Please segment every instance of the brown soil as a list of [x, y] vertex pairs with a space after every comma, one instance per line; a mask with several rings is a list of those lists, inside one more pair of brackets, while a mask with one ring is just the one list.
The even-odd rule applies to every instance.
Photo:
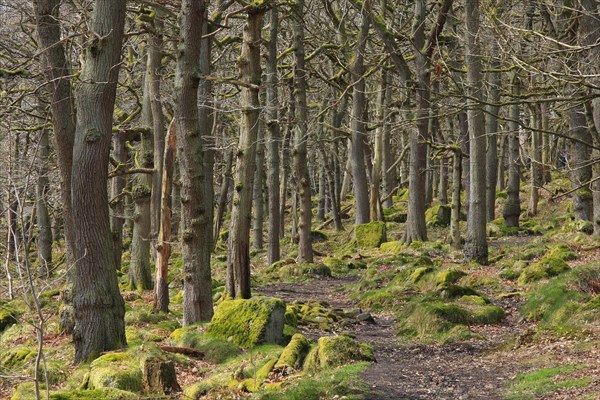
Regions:
[[[506, 353], [496, 351], [508, 336], [527, 327], [522, 324], [518, 325], [516, 312], [518, 299], [504, 299], [499, 305], [508, 313], [502, 324], [490, 327], [474, 328], [486, 338], [461, 343], [438, 346], [409, 343], [400, 343], [396, 334], [394, 316], [383, 314], [373, 314], [376, 323], [357, 324], [342, 328], [333, 327], [333, 331], [349, 331], [360, 341], [371, 344], [374, 348], [377, 362], [368, 367], [361, 377], [370, 389], [366, 398], [373, 400], [393, 399], [397, 400], [436, 399], [451, 399], [486, 400], [501, 399], [507, 381], [524, 368], [515, 361], [509, 358]], [[327, 302], [333, 308], [355, 308], [356, 304], [343, 293], [342, 288], [354, 279], [348, 277], [337, 279], [324, 279], [303, 283], [285, 283], [266, 286], [258, 290], [263, 294], [281, 298], [288, 302], [313, 300]], [[303, 328], [303, 333], [314, 339], [332, 333]]]

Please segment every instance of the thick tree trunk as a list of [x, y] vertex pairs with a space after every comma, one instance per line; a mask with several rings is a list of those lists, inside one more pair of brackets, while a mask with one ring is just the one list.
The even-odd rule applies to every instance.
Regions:
[[201, 39], [206, 27], [207, 3], [191, 0], [183, 0], [181, 5], [180, 40], [178, 50], [175, 82], [176, 96], [175, 118], [177, 122], [178, 148], [181, 183], [181, 230], [184, 285], [183, 314], [183, 324], [188, 325], [202, 321], [209, 321], [213, 315], [211, 274], [209, 254], [212, 248], [211, 234], [205, 234], [212, 229], [211, 211], [206, 209], [206, 198], [205, 187], [209, 181], [205, 175], [204, 154], [201, 128], [199, 118], [198, 99], [199, 89], [198, 66], [201, 56]]
[[268, 212], [269, 216], [267, 244], [268, 248], [267, 260], [270, 265], [280, 260], [280, 244], [281, 222], [283, 218], [280, 208], [280, 170], [279, 143], [281, 139], [279, 118], [278, 89], [277, 52], [277, 40], [279, 29], [279, 19], [278, 6], [275, 1], [271, 7], [270, 16], [269, 40], [267, 47], [266, 109], [267, 113], [267, 152], [268, 168], [267, 172], [268, 200]]
[[254, 173], [253, 196], [253, 223], [252, 230], [253, 234], [252, 247], [256, 250], [260, 250], [264, 248], [263, 231], [265, 206], [264, 195], [265, 182], [264, 177], [264, 168], [265, 162], [263, 138], [261, 137], [263, 134], [263, 125], [259, 120], [259, 139], [257, 140], [256, 151], [256, 168]]
[[487, 139], [486, 166], [486, 210], [487, 220], [491, 221], [495, 219], [496, 195], [496, 189], [498, 177], [498, 119], [500, 108], [498, 104], [500, 100], [501, 74], [498, 70], [500, 65], [495, 55], [499, 52], [497, 40], [492, 41], [492, 54], [494, 58], [489, 67], [495, 70], [489, 74], [489, 103], [485, 117], [485, 124]]
[[172, 200], [171, 193], [173, 185], [174, 168], [176, 153], [176, 126], [173, 120], [169, 127], [167, 135], [163, 161], [163, 174], [161, 184], [161, 220], [158, 238], [154, 290], [154, 303], [153, 307], [155, 311], [159, 311], [168, 312], [169, 302], [169, 296], [167, 276], [168, 276], [168, 263], [171, 253], [171, 238]]
[[[351, 145], [350, 162], [353, 185], [352, 184], [355, 204], [355, 224], [358, 225], [370, 222], [369, 203], [369, 194], [365, 164], [365, 137], [366, 133], [365, 114], [366, 108], [365, 77], [364, 54], [366, 46], [370, 24], [370, 19], [366, 13], [363, 13], [361, 19], [360, 30], [354, 51], [353, 62], [350, 69], [354, 83], [353, 87], [351, 125]], [[373, 200], [378, 203], [378, 199]]]
[[307, 86], [306, 79], [307, 70], [305, 66], [304, 39], [304, 0], [297, 0], [292, 9], [294, 17], [294, 50], [295, 58], [294, 77], [297, 118], [297, 123], [294, 128], [294, 166], [296, 189], [300, 205], [300, 216], [298, 226], [299, 241], [298, 246], [298, 263], [313, 263], [312, 237], [311, 232], [312, 211], [311, 196], [311, 186], [308, 171], [307, 146], [308, 136], [308, 111], [306, 95]]
[[259, 115], [261, 110], [259, 98], [259, 85], [261, 81], [260, 49], [262, 18], [266, 8], [262, 6], [249, 9], [244, 31], [241, 55], [238, 61], [240, 69], [240, 78], [245, 84], [241, 90], [242, 112], [240, 135], [238, 148], [236, 154], [236, 170], [234, 180], [234, 194], [229, 235], [228, 262], [226, 284], [227, 293], [232, 297], [246, 299], [251, 297], [250, 278], [250, 233], [252, 206], [252, 195], [256, 158], [256, 144], [259, 132]]
[[486, 148], [485, 123], [482, 103], [483, 97], [483, 83], [481, 71], [481, 56], [479, 12], [479, 0], [466, 0], [465, 7], [466, 17], [465, 48], [466, 52], [465, 61], [467, 68], [468, 117], [469, 123], [471, 183], [467, 224], [467, 232], [464, 249], [465, 261], [476, 261], [481, 264], [488, 264], [488, 247], [486, 233]]
[[76, 265], [73, 303], [75, 323], [74, 333], [75, 353], [75, 364], [97, 356], [102, 352], [120, 347], [126, 343], [124, 321], [124, 302], [119, 291], [109, 221], [107, 187], [106, 187], [115, 97], [124, 29], [125, 0], [99, 0], [95, 2], [86, 42], [85, 62], [75, 92], [77, 115], [75, 142], [73, 151], [72, 191], [74, 230]]
[[[508, 172], [507, 199], [504, 206], [503, 215], [506, 227], [518, 227], [520, 214], [521, 210], [520, 205], [520, 181], [519, 148], [520, 112], [520, 105], [517, 103], [513, 103], [510, 108], [509, 133], [504, 146], [508, 148]], [[517, 98], [520, 94], [520, 84], [518, 76], [515, 75], [512, 84], [513, 95]]]

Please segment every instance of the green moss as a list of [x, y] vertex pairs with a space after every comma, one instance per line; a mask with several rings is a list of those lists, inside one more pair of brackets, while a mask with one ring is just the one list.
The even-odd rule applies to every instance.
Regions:
[[550, 258], [544, 257], [542, 260], [529, 266], [522, 271], [517, 281], [521, 286], [531, 282], [556, 276], [570, 269], [569, 268], [566, 262], [559, 258]]
[[312, 230], [311, 232], [311, 236], [314, 242], [322, 242], [327, 241], [328, 237], [323, 231], [319, 230]]
[[286, 308], [285, 303], [279, 299], [254, 298], [247, 300], [225, 300], [217, 307], [207, 332], [211, 335], [222, 339], [229, 340], [244, 347], [252, 347], [264, 343], [278, 342], [282, 340], [284, 315]]
[[269, 359], [268, 359], [266, 363], [258, 370], [256, 374], [256, 378], [263, 381], [267, 379], [268, 379], [269, 375], [275, 366], [279, 359], [280, 358], [274, 357]]
[[453, 269], [446, 269], [437, 274], [435, 279], [436, 283], [439, 287], [444, 287], [451, 284], [455, 283], [457, 281], [462, 277], [466, 275], [465, 273], [459, 270]]
[[102, 356], [93, 361], [90, 366], [90, 372], [88, 386], [89, 389], [112, 388], [134, 392], [138, 392], [143, 390], [143, 374], [140, 368], [131, 357], [128, 353], [121, 352], [119, 353], [110, 353]]
[[392, 241], [388, 242], [385, 242], [381, 243], [380, 248], [381, 251], [388, 253], [399, 253], [402, 249], [402, 244], [398, 241]]
[[409, 279], [412, 284], [416, 283], [420, 281], [425, 275], [435, 270], [431, 267], [420, 267], [416, 269], [415, 269], [413, 273], [411, 275]]
[[3, 302], [0, 302], [0, 333], [4, 331], [8, 327], [18, 322], [18, 317], [19, 313], [15, 310], [10, 307]]
[[386, 226], [384, 222], [378, 221], [368, 223], [355, 226], [355, 234], [357, 245], [358, 247], [367, 248], [374, 248], [379, 247], [382, 243], [386, 241]]
[[287, 305], [289, 306], [286, 306], [286, 311], [284, 315], [284, 320], [285, 324], [291, 326], [296, 327], [298, 323], [298, 317], [296, 311], [296, 309], [292, 306]]
[[559, 379], [560, 374], [567, 374], [576, 370], [577, 366], [560, 366], [551, 368], [544, 368], [525, 374], [519, 374], [512, 383], [507, 398], [514, 400], [522, 400], [538, 398], [542, 395], [552, 393], [560, 389], [577, 388], [586, 387], [591, 383], [591, 379], [588, 377], [577, 379], [567, 378]]
[[326, 369], [339, 366], [357, 361], [375, 361], [372, 347], [366, 344], [360, 343], [347, 336], [332, 336], [328, 337], [322, 337], [318, 340], [318, 344], [311, 350], [304, 364], [304, 369], [308, 371], [313, 371], [321, 369]]
[[269, 270], [268, 274], [278, 279], [295, 278], [308, 278], [318, 276], [325, 276], [330, 277], [332, 273], [330, 268], [322, 264], [288, 264], [277, 269]]
[[298, 333], [293, 336], [291, 340], [285, 348], [273, 368], [284, 370], [287, 373], [296, 370], [301, 370], [304, 360], [310, 349], [310, 341], [303, 335]]
[[12, 369], [18, 366], [22, 365], [29, 360], [33, 359], [37, 355], [37, 351], [33, 348], [28, 347], [24, 346], [19, 346], [15, 347], [9, 348], [0, 352], [0, 364], [4, 367], [8, 369]]
[[447, 205], [435, 205], [427, 210], [425, 214], [425, 219], [428, 226], [450, 226], [451, 207]]
[[240, 347], [233, 343], [223, 339], [217, 338], [201, 333], [200, 326], [189, 326], [174, 331], [170, 336], [172, 343], [177, 346], [194, 348], [204, 352], [204, 360], [216, 364], [220, 364], [242, 353], [242, 351]]
[[[138, 399], [139, 395], [134, 393], [112, 388], [103, 388], [105, 389], [87, 390], [70, 390], [50, 391], [50, 400], [103, 400], [126, 399]], [[35, 399], [35, 389], [33, 381], [18, 385], [14, 390], [11, 400], [28, 400]]]

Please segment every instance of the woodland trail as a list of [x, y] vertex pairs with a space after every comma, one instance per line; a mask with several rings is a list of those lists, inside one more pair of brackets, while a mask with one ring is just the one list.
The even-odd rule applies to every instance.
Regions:
[[[494, 326], [472, 327], [473, 331], [486, 339], [474, 339], [467, 342], [443, 345], [431, 345], [400, 343], [397, 337], [393, 315], [372, 313], [376, 323], [364, 323], [343, 327], [334, 326], [333, 332], [351, 332], [357, 340], [371, 344], [374, 348], [376, 360], [361, 376], [368, 387], [367, 400], [461, 400], [489, 400], [502, 399], [508, 380], [523, 368], [510, 357], [510, 353], [497, 350], [509, 334], [514, 336], [528, 327], [518, 321], [516, 299], [505, 299], [495, 303], [504, 308], [506, 315], [502, 323]], [[353, 277], [326, 278], [303, 283], [284, 283], [265, 286], [259, 289], [262, 294], [281, 298], [287, 302], [314, 300], [327, 303], [333, 308], [351, 309], [358, 307], [342, 290], [344, 286], [354, 281]], [[302, 332], [313, 339], [333, 333], [303, 327]]]

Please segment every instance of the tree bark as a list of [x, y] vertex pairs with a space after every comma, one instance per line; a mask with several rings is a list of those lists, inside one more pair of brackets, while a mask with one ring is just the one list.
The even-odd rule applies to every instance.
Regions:
[[[126, 185], [126, 177], [122, 175], [111, 178], [111, 197], [110, 206], [112, 213], [110, 221], [113, 244], [114, 256], [116, 268], [120, 270], [123, 250], [123, 230], [125, 215], [125, 201], [123, 193]], [[128, 156], [127, 151], [125, 132], [119, 131], [113, 135], [113, 158], [119, 163], [119, 167], [126, 165]]]
[[488, 264], [488, 247], [486, 233], [486, 149], [485, 123], [482, 104], [483, 96], [483, 83], [481, 71], [481, 56], [479, 10], [479, 0], [466, 0], [465, 7], [466, 19], [465, 44], [465, 63], [467, 67], [468, 118], [469, 122], [471, 184], [467, 224], [467, 232], [464, 249], [465, 261], [476, 261], [481, 264]]
[[[516, 101], [510, 108], [509, 133], [504, 146], [508, 148], [508, 172], [507, 199], [504, 206], [503, 215], [506, 227], [518, 227], [520, 214], [521, 210], [520, 205], [520, 176], [519, 153], [520, 108], [520, 106]], [[520, 84], [518, 76], [515, 74], [512, 83], [512, 88], [513, 94], [517, 99], [520, 94]]]
[[72, 187], [73, 220], [78, 222], [74, 225], [75, 255], [74, 313], [75, 323], [74, 333], [75, 353], [75, 364], [95, 357], [104, 351], [111, 350], [125, 345], [124, 302], [119, 290], [109, 223], [107, 181], [114, 104], [124, 30], [125, 0], [96, 0], [87, 37], [84, 65], [75, 92], [77, 119], [73, 152]]
[[246, 299], [251, 297], [250, 278], [250, 233], [252, 206], [252, 195], [256, 158], [256, 144], [259, 132], [259, 116], [261, 109], [259, 97], [259, 87], [261, 80], [260, 49], [262, 18], [266, 9], [262, 6], [249, 8], [243, 36], [241, 55], [238, 60], [240, 71], [240, 79], [246, 84], [241, 89], [242, 113], [239, 143], [236, 155], [236, 170], [234, 180], [234, 194], [229, 235], [228, 262], [226, 284], [227, 293], [232, 297]]
[[279, 81], [277, 67], [277, 41], [279, 30], [279, 17], [278, 6], [275, 1], [271, 6], [270, 19], [269, 40], [267, 44], [266, 110], [267, 114], [267, 154], [268, 166], [267, 175], [268, 197], [268, 211], [269, 217], [267, 239], [267, 260], [270, 265], [280, 260], [280, 243], [281, 223], [283, 216], [280, 210], [280, 170], [279, 143], [281, 138], [279, 118], [278, 89]]
[[154, 290], [154, 303], [153, 307], [155, 311], [159, 311], [168, 312], [169, 302], [169, 296], [167, 276], [168, 276], [168, 263], [171, 253], [171, 240], [172, 198], [171, 194], [173, 185], [174, 167], [177, 148], [176, 126], [173, 119], [170, 125], [167, 134], [163, 163], [163, 172], [161, 188], [161, 220], [158, 238]]
[[48, 175], [49, 149], [49, 132], [45, 126], [40, 132], [38, 148], [38, 157], [39, 163], [38, 172], [38, 176], [36, 184], [36, 206], [37, 232], [38, 230], [37, 242], [38, 262], [49, 277], [52, 268], [52, 235], [51, 222], [48, 209], [48, 205], [50, 186]]
[[181, 183], [181, 228], [184, 288], [183, 311], [183, 324], [188, 325], [202, 321], [209, 321], [213, 314], [211, 272], [209, 255], [212, 248], [211, 235], [206, 236], [206, 230], [211, 231], [212, 227], [211, 213], [206, 207], [206, 198], [205, 187], [209, 181], [205, 175], [203, 142], [199, 118], [198, 100], [200, 79], [197, 74], [201, 53], [201, 44], [207, 16], [207, 3], [202, 1], [183, 0], [181, 4], [180, 41], [178, 49], [175, 83], [176, 99], [175, 117], [177, 122], [178, 148]]
[[297, 123], [294, 128], [294, 166], [297, 196], [299, 196], [300, 210], [300, 216], [298, 226], [299, 241], [298, 246], [298, 263], [313, 263], [312, 239], [311, 232], [312, 211], [310, 178], [308, 172], [307, 150], [308, 132], [308, 112], [306, 94], [306, 78], [307, 70], [305, 66], [304, 39], [304, 0], [297, 0], [292, 6], [292, 10], [294, 22], [294, 46], [295, 62], [294, 73], [295, 97], [297, 116]]

